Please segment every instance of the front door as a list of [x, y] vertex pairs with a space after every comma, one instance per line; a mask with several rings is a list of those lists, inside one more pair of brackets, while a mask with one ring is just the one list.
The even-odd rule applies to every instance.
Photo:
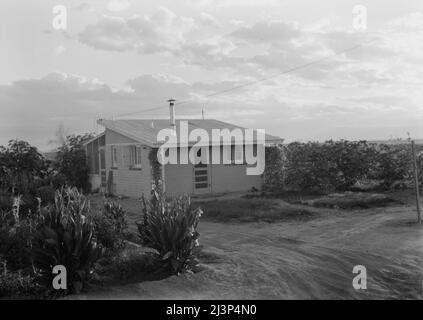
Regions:
[[204, 164], [200, 163], [201, 164], [194, 165], [194, 193], [197, 194], [203, 194], [210, 193], [211, 191], [210, 173], [209, 166], [208, 164]]

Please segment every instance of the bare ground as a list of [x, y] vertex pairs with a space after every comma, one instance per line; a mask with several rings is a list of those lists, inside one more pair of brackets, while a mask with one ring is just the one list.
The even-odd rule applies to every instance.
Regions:
[[[399, 299], [423, 299], [422, 283], [423, 279], [423, 227], [415, 224], [415, 211], [410, 201], [406, 204], [388, 207], [358, 210], [313, 209], [316, 213], [313, 219], [302, 221], [295, 220], [272, 223], [245, 223], [200, 221], [200, 242], [204, 247], [201, 259], [204, 270], [198, 273], [171, 277], [158, 281], [149, 281], [105, 288], [77, 296], [78, 299]], [[367, 290], [356, 291], [352, 288], [353, 270], [354, 265], [365, 265], [368, 275]], [[139, 209], [135, 208], [137, 201], [127, 199], [123, 203], [130, 212], [131, 220], [137, 220]]]

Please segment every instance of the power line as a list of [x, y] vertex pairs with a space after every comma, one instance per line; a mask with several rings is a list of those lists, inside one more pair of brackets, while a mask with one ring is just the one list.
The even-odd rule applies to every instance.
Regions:
[[[265, 81], [290, 73], [306, 68], [339, 55], [345, 53], [355, 50], [363, 46], [359, 44], [340, 51], [336, 52], [332, 54], [310, 62], [291, 68], [267, 77], [265, 77], [252, 81], [239, 85], [226, 89], [215, 92], [204, 96], [206, 98], [208, 98], [223, 94], [239, 89], [254, 85], [259, 83]], [[167, 104], [166, 106], [159, 106], [135, 112], [123, 114], [116, 115], [112, 118], [114, 118], [138, 114], [161, 109], [167, 108]], [[180, 105], [185, 104], [193, 100], [193, 98], [183, 100], [175, 103], [175, 105]]]
[[[215, 96], [236, 90], [242, 88], [257, 84], [258, 83], [272, 79], [280, 76], [286, 74], [308, 67], [312, 65], [317, 64], [323, 61], [341, 54], [355, 50], [362, 46], [363, 45], [356, 45], [351, 47], [335, 53], [307, 63], [288, 69], [274, 75], [262, 78], [252, 81], [230, 88], [226, 89], [210, 94], [203, 96], [207, 98]], [[177, 105], [184, 104], [194, 99], [188, 99], [175, 103]]]
[[113, 118], [117, 118], [125, 116], [128, 116], [136, 114], [143, 113], [151, 111], [153, 111], [161, 109], [167, 108], [167, 104], [166, 106], [159, 106], [148, 109], [145, 109], [140, 111], [128, 113], [123, 114], [119, 114], [112, 117]]

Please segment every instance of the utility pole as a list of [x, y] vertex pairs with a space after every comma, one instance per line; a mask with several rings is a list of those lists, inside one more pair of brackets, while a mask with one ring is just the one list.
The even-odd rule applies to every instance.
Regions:
[[421, 223], [421, 215], [420, 208], [419, 191], [418, 172], [416, 157], [415, 147], [415, 143], [413, 139], [411, 142], [412, 159], [413, 163], [413, 174], [415, 190], [416, 201], [417, 211], [417, 220], [420, 225]]

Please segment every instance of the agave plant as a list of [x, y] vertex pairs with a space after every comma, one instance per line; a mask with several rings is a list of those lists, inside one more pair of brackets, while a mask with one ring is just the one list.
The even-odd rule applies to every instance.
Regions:
[[146, 200], [144, 196], [142, 197], [143, 209], [143, 222], [138, 224], [139, 235], [145, 246], [155, 249], [160, 260], [172, 273], [178, 274], [186, 271], [190, 271], [198, 262], [195, 255], [199, 249], [198, 239], [200, 235], [197, 230], [197, 228], [202, 212], [201, 208], [192, 209], [189, 195], [175, 198], [169, 201], [166, 200], [165, 194], [160, 191], [153, 190], [151, 200]]
[[73, 293], [77, 293], [84, 289], [93, 271], [93, 265], [100, 257], [102, 253], [102, 249], [98, 247], [94, 239], [94, 226], [89, 215], [90, 211], [89, 203], [83, 195], [79, 193], [77, 189], [67, 189], [56, 192], [54, 205], [45, 208], [41, 214], [41, 219], [33, 240], [33, 257], [34, 265], [39, 273], [41, 282], [48, 287], [51, 286], [54, 275], [52, 272], [54, 266], [58, 265], [62, 265], [66, 267], [67, 275], [67, 291]]

